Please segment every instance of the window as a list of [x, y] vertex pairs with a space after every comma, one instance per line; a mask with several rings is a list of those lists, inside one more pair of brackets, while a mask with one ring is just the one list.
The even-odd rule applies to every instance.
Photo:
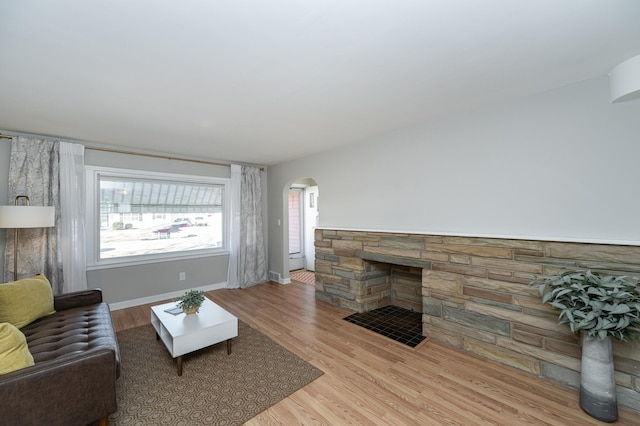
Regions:
[[87, 167], [87, 223], [94, 232], [88, 232], [88, 264], [94, 266], [136, 262], [147, 262], [176, 257], [212, 254], [226, 252], [227, 244], [227, 214], [225, 198], [228, 179], [91, 167]]

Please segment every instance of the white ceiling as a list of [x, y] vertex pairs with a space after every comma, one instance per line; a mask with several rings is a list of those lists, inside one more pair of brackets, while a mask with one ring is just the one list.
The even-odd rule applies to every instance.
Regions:
[[270, 165], [328, 149], [491, 103], [536, 93], [607, 74], [617, 64], [640, 53], [640, 0], [241, 0], [90, 0], [1, 0], [0, 5], [0, 129], [53, 136], [115, 146], [195, 157]]

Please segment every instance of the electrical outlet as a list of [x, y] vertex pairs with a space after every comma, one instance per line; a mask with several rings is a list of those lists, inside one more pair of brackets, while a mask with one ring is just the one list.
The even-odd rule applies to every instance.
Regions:
[[186, 279], [186, 273], [184, 272], [180, 272], [179, 275], [179, 280], [183, 281], [184, 280]]

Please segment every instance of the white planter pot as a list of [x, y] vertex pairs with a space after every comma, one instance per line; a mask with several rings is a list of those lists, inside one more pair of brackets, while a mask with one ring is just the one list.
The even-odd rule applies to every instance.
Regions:
[[607, 422], [617, 421], [618, 416], [615, 379], [611, 338], [609, 335], [604, 339], [587, 340], [586, 335], [583, 334], [580, 397], [580, 404], [583, 410], [596, 419]]

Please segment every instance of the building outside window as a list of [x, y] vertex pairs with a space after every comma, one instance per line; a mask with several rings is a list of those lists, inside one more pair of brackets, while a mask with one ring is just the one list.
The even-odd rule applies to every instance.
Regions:
[[228, 179], [147, 172], [108, 168], [87, 167], [87, 225], [91, 230], [88, 234], [88, 264], [94, 266], [136, 262], [157, 261], [161, 259], [226, 252], [227, 246], [227, 214], [225, 198]]

